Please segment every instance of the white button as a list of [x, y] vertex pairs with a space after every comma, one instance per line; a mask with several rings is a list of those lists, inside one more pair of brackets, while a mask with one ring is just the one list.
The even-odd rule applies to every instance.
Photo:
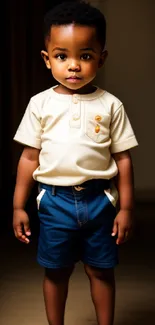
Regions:
[[78, 115], [73, 115], [73, 120], [75, 121], [80, 119], [80, 116]]
[[76, 95], [73, 95], [73, 103], [76, 104], [78, 103], [78, 100]]

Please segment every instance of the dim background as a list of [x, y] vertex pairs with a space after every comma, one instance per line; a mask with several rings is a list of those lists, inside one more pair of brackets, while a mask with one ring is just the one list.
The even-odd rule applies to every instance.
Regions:
[[[125, 286], [131, 301], [134, 301], [134, 307], [145, 291], [145, 296], [139, 305], [137, 310], [131, 311], [133, 315], [132, 322], [125, 318], [116, 324], [123, 324], [142, 325], [154, 321], [155, 317], [153, 304], [155, 297], [153, 287], [154, 254], [153, 247], [155, 241], [154, 237], [155, 217], [155, 132], [155, 0], [93, 0], [89, 1], [104, 12], [107, 22], [107, 47], [109, 55], [104, 67], [98, 74], [95, 83], [118, 97], [124, 104], [139, 143], [138, 147], [132, 150], [132, 154], [135, 174], [136, 220], [135, 234], [129, 244], [125, 244], [126, 249], [121, 248], [121, 260], [124, 268], [118, 272], [118, 278], [129, 272], [137, 276], [135, 282], [129, 279]], [[43, 17], [46, 11], [62, 1], [20, 0], [6, 0], [3, 4], [4, 8], [1, 12], [1, 52], [2, 56], [1, 63], [0, 144], [1, 157], [0, 162], [0, 192], [1, 208], [0, 212], [1, 224], [1, 250], [3, 265], [1, 269], [2, 275], [7, 272], [9, 263], [7, 254], [13, 246], [12, 254], [25, 254], [27, 262], [31, 264], [27, 254], [31, 248], [26, 248], [13, 239], [12, 222], [12, 199], [15, 182], [17, 163], [23, 148], [18, 144], [13, 142], [13, 137], [19, 124], [29, 100], [31, 96], [56, 84], [50, 73], [46, 68], [39, 52], [44, 48], [43, 35]], [[35, 199], [35, 188], [28, 202], [28, 207], [33, 233], [38, 234], [39, 226], [36, 212]], [[12, 324], [3, 313], [0, 323], [7, 325]], [[140, 292], [140, 296], [136, 295], [135, 287]], [[121, 308], [123, 301], [119, 304], [117, 308]], [[147, 310], [145, 301], [149, 301]], [[34, 324], [40, 325], [38, 319]], [[138, 284], [141, 275], [143, 280]], [[16, 259], [11, 261], [16, 264]], [[16, 325], [21, 323], [16, 320]], [[131, 293], [129, 286], [133, 289]], [[121, 283], [119, 288], [121, 292]]]

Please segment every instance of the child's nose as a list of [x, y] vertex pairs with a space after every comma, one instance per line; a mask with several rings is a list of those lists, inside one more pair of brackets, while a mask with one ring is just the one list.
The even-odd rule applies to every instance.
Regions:
[[69, 65], [68, 67], [68, 71], [76, 71], [77, 72], [81, 70], [81, 68], [79, 62], [78, 62], [74, 60], [72, 60]]

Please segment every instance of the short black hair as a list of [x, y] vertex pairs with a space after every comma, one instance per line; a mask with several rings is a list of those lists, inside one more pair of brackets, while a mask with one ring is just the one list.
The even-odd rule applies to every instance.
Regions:
[[56, 6], [51, 10], [47, 12], [44, 18], [44, 35], [45, 41], [50, 37], [50, 33], [52, 25], [53, 26], [57, 26], [73, 24], [94, 27], [96, 28], [96, 32], [97, 38], [103, 48], [104, 48], [106, 40], [106, 21], [104, 16], [100, 11], [100, 10], [94, 7], [88, 3], [82, 0], [72, 0], [72, 2], [68, 1], [62, 3]]

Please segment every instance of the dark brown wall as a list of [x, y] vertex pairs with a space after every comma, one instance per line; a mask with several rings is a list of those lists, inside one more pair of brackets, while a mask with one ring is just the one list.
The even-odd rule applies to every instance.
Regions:
[[146, 199], [150, 198], [154, 199], [155, 195], [155, 146], [154, 142], [155, 138], [155, 1], [151, 0], [106, 0], [104, 1], [98, 1], [100, 7], [105, 14], [107, 21], [107, 47], [109, 52], [109, 56], [105, 65], [98, 78], [99, 84], [116, 95], [123, 101], [133, 126], [139, 142], [139, 147], [133, 150], [133, 158], [135, 170], [135, 178], [136, 192], [138, 197]]

